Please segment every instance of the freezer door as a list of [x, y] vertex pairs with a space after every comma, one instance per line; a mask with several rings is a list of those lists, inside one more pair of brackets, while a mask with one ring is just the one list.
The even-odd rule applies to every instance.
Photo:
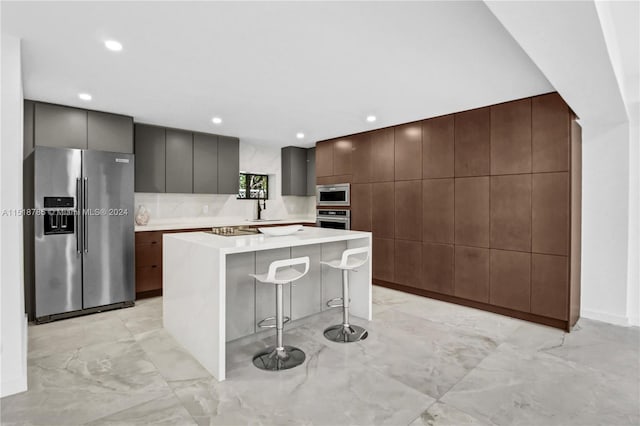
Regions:
[[83, 155], [83, 171], [85, 215], [83, 269], [83, 308], [87, 308], [134, 300], [134, 156], [130, 154], [84, 150]]
[[[62, 222], [53, 221], [54, 215], [36, 215], [34, 219], [35, 291], [35, 317], [38, 318], [82, 309], [82, 259], [79, 234], [80, 230], [78, 216], [72, 216], [74, 233], [52, 232], [52, 225], [55, 232]], [[79, 185], [81, 174], [81, 150], [43, 147], [37, 146], [34, 153], [34, 206], [38, 214], [45, 209], [45, 196], [49, 200], [47, 204], [51, 207], [51, 198], [58, 199], [72, 197], [74, 209], [78, 206]], [[48, 227], [49, 231], [45, 235], [45, 220], [52, 220]]]

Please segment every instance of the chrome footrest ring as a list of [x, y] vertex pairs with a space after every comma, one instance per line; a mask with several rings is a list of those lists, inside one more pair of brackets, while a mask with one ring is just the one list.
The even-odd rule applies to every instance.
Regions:
[[330, 300], [326, 302], [326, 305], [330, 308], [344, 307], [343, 298], [341, 297], [335, 297], [337, 298], [330, 299]]
[[[276, 328], [277, 324], [276, 323], [272, 324], [265, 324], [266, 322], [271, 321], [275, 321], [278, 319], [275, 317], [268, 317], [264, 319], [257, 323], [257, 326], [261, 328]], [[283, 325], [289, 322], [290, 321], [290, 317], [284, 317], [283, 320]]]

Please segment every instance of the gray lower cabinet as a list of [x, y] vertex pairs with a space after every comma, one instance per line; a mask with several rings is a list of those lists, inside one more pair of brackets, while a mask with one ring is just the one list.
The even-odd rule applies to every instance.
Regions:
[[255, 325], [256, 323], [254, 306], [256, 289], [255, 280], [248, 275], [255, 272], [255, 252], [232, 254], [227, 256], [226, 275], [226, 341], [234, 340], [247, 335], [253, 334], [256, 330]]
[[34, 127], [35, 103], [32, 101], [26, 100], [24, 101], [23, 124], [23, 130], [24, 150], [23, 154], [25, 159], [33, 150], [34, 148]]
[[61, 147], [68, 148], [87, 149], [87, 111], [80, 109], [44, 103], [36, 103], [35, 108], [34, 131], [34, 143], [38, 146]]
[[[276, 313], [276, 290], [275, 285], [256, 281], [255, 314], [256, 324], [262, 320], [269, 317], [274, 317]], [[267, 273], [270, 264], [274, 261], [290, 258], [291, 248], [282, 248], [280, 249], [267, 250], [255, 252], [256, 258], [256, 274]], [[283, 288], [284, 316], [291, 316], [291, 285], [286, 283]], [[257, 327], [255, 331], [260, 331]]]
[[193, 134], [187, 131], [171, 129], [166, 129], [166, 193], [193, 193]]
[[316, 196], [316, 184], [315, 161], [315, 147], [306, 149], [307, 160], [306, 158], [307, 167], [306, 172], [307, 173], [306, 180], [307, 185], [306, 194], [308, 196]]
[[218, 136], [209, 134], [193, 133], [193, 193], [213, 194], [218, 193]]
[[224, 136], [218, 136], [218, 194], [238, 194], [239, 186], [239, 138]]
[[88, 149], [106, 151], [128, 153], [133, 153], [133, 138], [134, 134], [133, 127], [133, 118], [128, 116], [107, 113], [94, 111], [88, 111], [87, 114], [87, 145]]
[[291, 284], [291, 320], [302, 318], [322, 311], [322, 292], [320, 284], [321, 276], [321, 244], [291, 247], [291, 258], [307, 256], [310, 258], [310, 267], [309, 272], [305, 276]]
[[165, 192], [165, 161], [166, 157], [165, 146], [165, 128], [141, 124], [135, 124], [135, 192], [144, 192], [161, 193]]

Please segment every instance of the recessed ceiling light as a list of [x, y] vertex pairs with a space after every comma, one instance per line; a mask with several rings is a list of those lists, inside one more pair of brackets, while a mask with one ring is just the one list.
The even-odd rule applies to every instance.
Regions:
[[121, 51], [123, 47], [121, 43], [115, 40], [106, 40], [104, 43], [106, 48], [112, 51]]
[[373, 115], [370, 115], [366, 117], [366, 121], [369, 122], [375, 122], [377, 118]]
[[86, 93], [79, 93], [78, 96], [81, 100], [85, 101], [89, 101], [93, 98], [92, 97], [90, 94]]
[[305, 135], [303, 135], [305, 134], [300, 132], [296, 134], [296, 138], [301, 139], [303, 139]]
[[222, 119], [219, 117], [213, 117], [212, 120], [213, 123], [216, 124], [220, 124], [222, 123]]

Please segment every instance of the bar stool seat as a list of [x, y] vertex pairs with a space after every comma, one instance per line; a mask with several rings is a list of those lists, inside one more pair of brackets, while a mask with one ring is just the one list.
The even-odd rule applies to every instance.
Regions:
[[343, 286], [342, 297], [333, 298], [327, 302], [327, 306], [332, 307], [343, 307], [343, 323], [331, 326], [324, 330], [324, 335], [327, 339], [335, 342], [346, 343], [354, 342], [366, 339], [369, 333], [363, 328], [349, 323], [349, 309], [350, 303], [348, 274], [350, 270], [356, 272], [355, 269], [365, 264], [369, 258], [369, 247], [363, 247], [361, 248], [348, 249], [343, 252], [341, 259], [329, 261], [321, 261], [321, 263], [335, 269], [342, 269], [342, 282]]
[[[267, 273], [261, 274], [248, 274], [260, 282], [276, 285], [276, 315], [262, 320], [258, 323], [258, 327], [269, 328], [276, 328], [276, 345], [270, 346], [254, 355], [253, 364], [258, 368], [265, 370], [275, 371], [293, 368], [303, 363], [305, 359], [304, 351], [292, 346], [284, 346], [283, 341], [283, 325], [290, 320], [282, 314], [284, 310], [282, 285], [298, 280], [308, 273], [310, 260], [308, 256], [298, 258], [279, 260], [271, 263]], [[293, 266], [304, 265], [304, 272], [300, 271]], [[275, 324], [267, 324], [268, 321], [275, 321]]]

